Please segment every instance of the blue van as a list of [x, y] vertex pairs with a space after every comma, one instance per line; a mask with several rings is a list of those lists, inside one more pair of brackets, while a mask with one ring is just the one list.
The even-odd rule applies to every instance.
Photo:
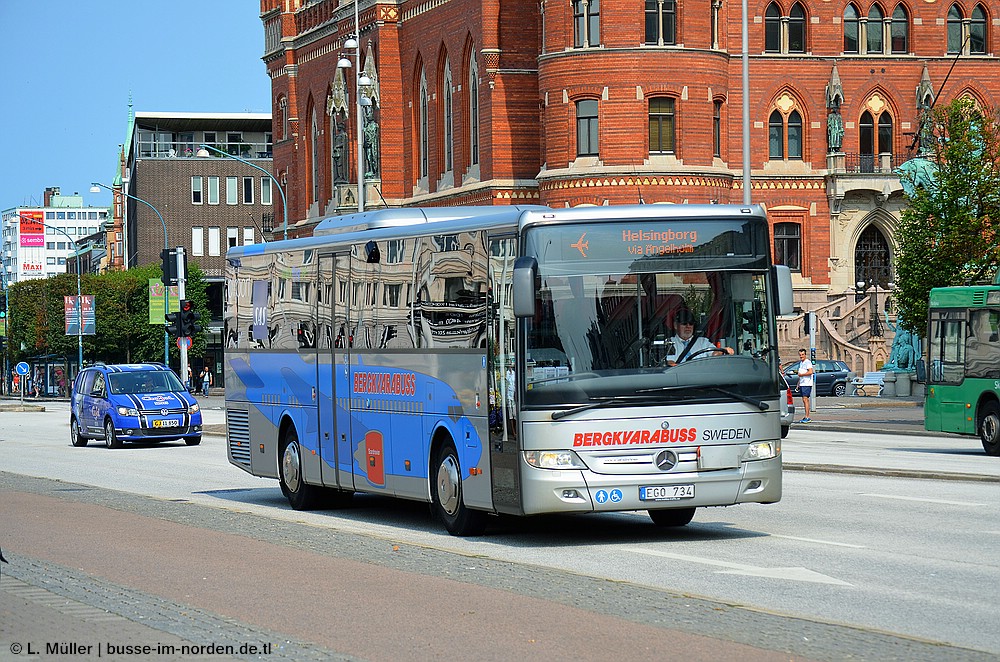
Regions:
[[108, 448], [121, 448], [124, 442], [157, 442], [183, 439], [187, 445], [199, 445], [202, 437], [202, 416], [199, 405], [172, 370], [161, 363], [110, 365], [99, 364], [85, 368], [79, 373], [73, 384], [71, 402], [70, 434], [73, 446], [85, 446], [90, 439], [103, 439]]

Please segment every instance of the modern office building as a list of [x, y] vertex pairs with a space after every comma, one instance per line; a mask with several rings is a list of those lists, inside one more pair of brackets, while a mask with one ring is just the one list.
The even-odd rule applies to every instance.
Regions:
[[10, 282], [44, 278], [63, 273], [76, 273], [75, 255], [78, 249], [90, 248], [91, 239], [87, 237], [100, 232], [108, 219], [108, 208], [85, 206], [81, 194], [62, 195], [58, 186], [45, 189], [42, 206], [20, 206], [1, 211], [2, 226], [3, 264], [6, 279]]
[[109, 234], [109, 254], [114, 251], [119, 269], [159, 263], [162, 248], [184, 247], [189, 264], [198, 264], [207, 278], [211, 320], [207, 320], [209, 350], [206, 357], [220, 386], [223, 378], [222, 361], [222, 316], [225, 255], [228, 247], [271, 240], [275, 207], [280, 208], [280, 197], [271, 179], [271, 115], [266, 113], [130, 112], [128, 141], [123, 148], [118, 170], [106, 185], [113, 190], [113, 228], [118, 229], [114, 237]]
[[[359, 193], [365, 206], [539, 203], [556, 207], [631, 203], [742, 202], [748, 180], [750, 201], [767, 204], [773, 225], [775, 259], [792, 268], [798, 308], [820, 316], [819, 356], [845, 360], [860, 372], [886, 360], [890, 344], [872, 319], [883, 319], [892, 291], [897, 226], [904, 201], [897, 168], [920, 152], [928, 108], [965, 96], [986, 108], [1000, 104], [995, 48], [1000, 17], [996, 4], [972, 0], [913, 2], [902, 0], [750, 0], [746, 17], [749, 90], [743, 94], [742, 5], [732, 2], [584, 0], [496, 3], [467, 0], [384, 4], [369, 0], [260, 0], [265, 63], [272, 80], [275, 170], [287, 187], [289, 221], [296, 234], [308, 234], [320, 217], [357, 210]], [[782, 357], [807, 343], [800, 314], [781, 321]], [[744, 144], [748, 145], [749, 174], [744, 178]], [[750, 121], [742, 120], [745, 99]]]

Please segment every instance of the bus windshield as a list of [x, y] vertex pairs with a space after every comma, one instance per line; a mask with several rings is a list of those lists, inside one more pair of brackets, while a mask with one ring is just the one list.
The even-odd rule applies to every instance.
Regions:
[[[734, 231], [730, 224], [704, 239], [691, 234], [681, 237], [683, 245], [647, 241], [625, 242], [621, 227], [588, 231], [578, 252], [563, 251], [553, 260], [553, 248], [566, 245], [566, 238], [547, 236], [565, 229], [538, 230], [532, 238], [533, 252], [539, 259], [535, 317], [527, 321], [524, 347], [526, 368], [524, 405], [541, 407], [592, 402], [596, 399], [614, 399], [614, 404], [629, 405], [645, 397], [663, 402], [773, 397], [777, 391], [777, 359], [768, 308], [767, 254], [759, 255], [755, 239]], [[658, 230], [663, 237], [678, 236], [681, 230]], [[582, 233], [578, 227], [569, 236], [577, 240]]]

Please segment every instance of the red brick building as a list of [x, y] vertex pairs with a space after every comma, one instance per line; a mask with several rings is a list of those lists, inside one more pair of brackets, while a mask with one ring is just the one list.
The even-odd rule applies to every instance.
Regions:
[[[365, 207], [529, 203], [563, 206], [634, 203], [739, 202], [743, 200], [741, 6], [738, 2], [554, 0], [406, 0], [396, 3], [359, 0], [360, 43], [354, 48], [355, 5], [334, 0], [261, 0], [266, 66], [273, 82], [274, 170], [285, 183], [292, 234], [308, 234], [320, 217], [357, 211], [357, 116], [365, 114]], [[767, 204], [774, 224], [776, 259], [793, 268], [798, 304], [822, 318], [820, 354], [846, 360], [858, 370], [874, 368], [889, 353], [882, 337], [870, 337], [873, 300], [854, 292], [857, 281], [877, 282], [878, 316], [882, 318], [892, 281], [896, 226], [904, 201], [896, 167], [916, 154], [924, 108], [965, 95], [990, 108], [1000, 104], [1000, 69], [993, 54], [1000, 25], [1000, 8], [983, 0], [749, 0], [748, 24], [751, 201]], [[781, 340], [791, 346], [802, 343], [801, 319], [785, 321]], [[358, 58], [365, 76], [359, 105]]]

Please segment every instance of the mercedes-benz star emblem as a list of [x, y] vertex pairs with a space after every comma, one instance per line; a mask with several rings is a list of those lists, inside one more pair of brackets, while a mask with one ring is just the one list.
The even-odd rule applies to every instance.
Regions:
[[676, 455], [671, 451], [663, 451], [657, 454], [655, 458], [655, 463], [658, 469], [662, 471], [669, 471], [676, 465], [677, 461]]

